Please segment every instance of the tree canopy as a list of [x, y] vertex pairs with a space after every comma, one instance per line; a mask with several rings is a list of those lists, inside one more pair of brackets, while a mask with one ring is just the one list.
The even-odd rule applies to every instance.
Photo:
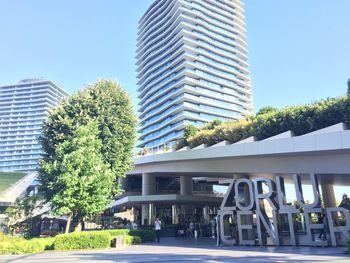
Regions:
[[184, 132], [184, 139], [186, 140], [192, 136], [194, 136], [198, 130], [198, 128], [192, 124], [189, 124], [185, 127]]
[[339, 207], [342, 207], [347, 209], [350, 210], [350, 199], [347, 194], [343, 194], [341, 202], [339, 205]]
[[123, 177], [132, 167], [133, 148], [136, 141], [136, 119], [130, 98], [118, 84], [110, 80], [101, 80], [96, 83], [69, 97], [58, 107], [53, 110], [44, 124], [42, 135], [40, 139], [43, 150], [43, 156], [40, 162], [39, 177], [42, 192], [51, 205], [56, 214], [68, 214], [72, 213], [79, 218], [94, 215], [104, 210], [111, 197], [121, 193], [121, 189], [117, 179]]
[[71, 215], [78, 220], [87, 217], [91, 217], [104, 210], [111, 199], [113, 186], [113, 174], [108, 164], [103, 162], [100, 155], [100, 151], [102, 147], [102, 143], [98, 136], [98, 131], [97, 122], [92, 121], [74, 131], [72, 136], [57, 146], [55, 162], [43, 163], [42, 170], [49, 174], [56, 175], [51, 182], [47, 186], [54, 194], [50, 201], [56, 215]]
[[261, 115], [270, 113], [274, 113], [278, 111], [278, 109], [274, 107], [270, 106], [266, 106], [264, 107], [263, 107], [258, 111], [256, 115]]

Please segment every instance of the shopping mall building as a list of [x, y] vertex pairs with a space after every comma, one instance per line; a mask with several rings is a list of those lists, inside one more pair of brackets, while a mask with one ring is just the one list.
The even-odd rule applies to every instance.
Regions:
[[[121, 214], [142, 225], [152, 225], [156, 217], [160, 217], [166, 225], [179, 225], [191, 219], [201, 225], [208, 224], [213, 216], [222, 215], [220, 233], [224, 242], [228, 235], [237, 244], [266, 244], [313, 245], [340, 244], [344, 238], [349, 236], [350, 224], [350, 213], [345, 209], [337, 210], [337, 203], [334, 190], [338, 186], [350, 186], [350, 131], [343, 122], [329, 127], [300, 136], [295, 136], [289, 131], [258, 142], [252, 137], [233, 144], [225, 141], [209, 147], [202, 145], [192, 149], [186, 148], [175, 151], [136, 157], [134, 168], [123, 181], [125, 191], [122, 197], [110, 204], [116, 214]], [[322, 228], [326, 231], [328, 241], [317, 240]], [[327, 217], [327, 223], [319, 220]], [[249, 239], [254, 242], [244, 243]], [[259, 232], [263, 232], [263, 237]]]

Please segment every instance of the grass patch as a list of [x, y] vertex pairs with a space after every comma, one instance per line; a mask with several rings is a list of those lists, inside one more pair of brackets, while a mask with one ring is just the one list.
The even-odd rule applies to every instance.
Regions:
[[2, 192], [6, 190], [17, 182], [21, 179], [27, 175], [24, 173], [16, 173], [4, 172], [0, 172], [0, 192]]

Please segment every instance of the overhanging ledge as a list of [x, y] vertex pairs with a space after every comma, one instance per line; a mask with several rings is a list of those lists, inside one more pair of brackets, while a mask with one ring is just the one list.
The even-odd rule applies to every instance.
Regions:
[[171, 194], [167, 195], [156, 195], [134, 196], [127, 196], [123, 198], [116, 200], [109, 204], [109, 207], [111, 207], [129, 204], [132, 205], [139, 204], [156, 203], [160, 203], [164, 202], [165, 203], [170, 201], [175, 204], [178, 203], [199, 203], [197, 204], [206, 203], [221, 203], [222, 201], [222, 197], [202, 196], [183, 195], [177, 194]]

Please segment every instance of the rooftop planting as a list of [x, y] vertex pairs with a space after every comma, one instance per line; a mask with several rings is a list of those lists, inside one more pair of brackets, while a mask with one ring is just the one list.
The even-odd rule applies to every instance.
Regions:
[[277, 109], [270, 107], [263, 108], [254, 116], [250, 116], [243, 119], [226, 122], [222, 123], [218, 122], [209, 124], [201, 128], [196, 128], [191, 125], [186, 127], [184, 138], [177, 143], [177, 150], [187, 145], [192, 148], [202, 144], [213, 145], [225, 140], [234, 143], [249, 137], [253, 136], [258, 140], [262, 140], [281, 133], [291, 130], [295, 136], [302, 135], [320, 129], [342, 122], [350, 126], [350, 98], [346, 96], [326, 99], [313, 103], [286, 107], [281, 109]]

